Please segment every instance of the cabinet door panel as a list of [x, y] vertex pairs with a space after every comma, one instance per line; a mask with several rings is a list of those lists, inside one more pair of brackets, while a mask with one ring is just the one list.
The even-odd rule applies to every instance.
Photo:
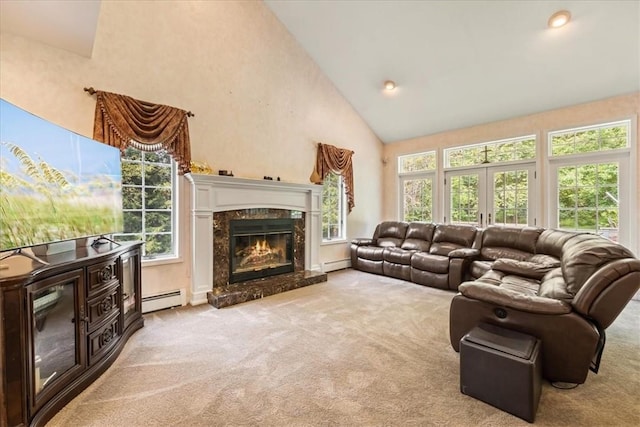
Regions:
[[30, 362], [28, 365], [30, 382], [29, 386], [30, 408], [34, 412], [51, 397], [67, 385], [81, 373], [86, 365], [86, 352], [83, 345], [84, 326], [83, 286], [83, 272], [79, 269], [37, 282], [27, 288], [28, 306], [31, 314], [28, 329]]

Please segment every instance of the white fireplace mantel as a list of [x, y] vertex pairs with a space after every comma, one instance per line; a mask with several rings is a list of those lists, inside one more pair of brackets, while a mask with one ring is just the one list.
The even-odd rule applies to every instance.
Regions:
[[207, 303], [207, 293], [213, 289], [213, 265], [214, 261], [213, 238], [213, 213], [233, 210], [257, 208], [285, 209], [305, 212], [305, 270], [320, 271], [319, 254], [321, 235], [321, 201], [322, 187], [314, 184], [298, 184], [267, 180], [256, 180], [214, 175], [194, 174], [185, 174], [186, 178], [192, 183], [191, 204], [192, 222], [191, 248], [192, 252], [191, 292], [190, 305]]

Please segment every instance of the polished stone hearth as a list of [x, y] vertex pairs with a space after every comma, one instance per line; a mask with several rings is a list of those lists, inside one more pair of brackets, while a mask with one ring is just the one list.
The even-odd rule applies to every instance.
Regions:
[[279, 293], [327, 281], [327, 274], [307, 270], [273, 276], [230, 285], [214, 287], [213, 290], [207, 293], [207, 299], [210, 304], [217, 308], [222, 308], [241, 303], [262, 298]]

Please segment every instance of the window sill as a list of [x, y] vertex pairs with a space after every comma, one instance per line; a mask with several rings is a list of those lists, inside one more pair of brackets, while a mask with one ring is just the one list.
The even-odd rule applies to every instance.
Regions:
[[181, 263], [185, 260], [180, 256], [172, 256], [174, 257], [169, 257], [145, 260], [143, 259], [141, 263], [142, 264], [142, 268], [159, 266], [168, 264], [172, 264]]
[[336, 239], [332, 240], [323, 240], [320, 244], [320, 246], [326, 246], [330, 245], [343, 244], [348, 243], [348, 240], [346, 239]]

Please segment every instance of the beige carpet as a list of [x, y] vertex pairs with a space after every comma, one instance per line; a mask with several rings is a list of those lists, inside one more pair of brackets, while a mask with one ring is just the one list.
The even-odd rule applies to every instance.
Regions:
[[[529, 423], [459, 392], [459, 355], [451, 349], [448, 338], [448, 309], [453, 293], [351, 270], [331, 273], [327, 282], [219, 310], [207, 305], [162, 311], [144, 316], [147, 324], [132, 337], [114, 365], [50, 421], [49, 426], [440, 426], [525, 426]], [[608, 340], [599, 375], [590, 373], [586, 383], [573, 390], [555, 390], [545, 381], [535, 424], [543, 426], [640, 426], [640, 302], [632, 301], [608, 331]]]

